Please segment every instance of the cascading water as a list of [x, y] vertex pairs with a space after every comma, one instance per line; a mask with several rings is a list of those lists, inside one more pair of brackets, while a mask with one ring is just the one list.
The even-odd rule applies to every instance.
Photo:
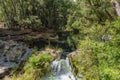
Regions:
[[42, 80], [76, 80], [72, 72], [72, 70], [69, 59], [68, 58], [62, 59], [64, 58], [60, 59], [56, 59], [56, 60], [52, 62], [51, 67], [51, 72], [41, 79]]

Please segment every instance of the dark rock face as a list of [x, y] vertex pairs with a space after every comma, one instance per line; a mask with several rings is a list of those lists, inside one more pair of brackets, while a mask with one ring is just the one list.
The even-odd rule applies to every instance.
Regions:
[[65, 52], [60, 55], [60, 59], [66, 59], [66, 58], [69, 53], [70, 52]]
[[30, 49], [24, 45], [22, 44], [18, 44], [17, 42], [11, 41], [1, 41], [0, 39], [0, 77], [3, 77], [7, 74], [9, 73], [7, 72], [11, 71], [9, 70], [15, 67], [20, 65], [21, 62], [25, 60], [25, 59], [29, 57], [29, 56], [32, 52], [32, 49]]

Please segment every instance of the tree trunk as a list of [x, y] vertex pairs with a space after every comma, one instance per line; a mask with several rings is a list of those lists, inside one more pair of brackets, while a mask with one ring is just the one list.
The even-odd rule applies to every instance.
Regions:
[[118, 16], [120, 17], [120, 6], [118, 1], [116, 0], [114, 0], [113, 4], [115, 9]]

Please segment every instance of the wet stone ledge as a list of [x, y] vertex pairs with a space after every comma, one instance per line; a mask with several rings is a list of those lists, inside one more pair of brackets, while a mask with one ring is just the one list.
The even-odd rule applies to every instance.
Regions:
[[10, 70], [16, 67], [17, 65], [18, 67], [21, 63], [22, 62], [28, 58], [32, 52], [32, 49], [30, 49], [25, 45], [24, 44], [15, 42], [10, 40], [11, 41], [4, 41], [0, 40], [0, 78], [1, 78], [10, 73]]

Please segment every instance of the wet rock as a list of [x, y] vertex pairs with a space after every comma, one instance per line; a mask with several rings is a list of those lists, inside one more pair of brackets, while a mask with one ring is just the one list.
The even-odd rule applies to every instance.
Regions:
[[17, 44], [19, 43], [12, 41], [1, 41], [0, 39], [0, 77], [3, 77], [7, 74], [9, 74], [10, 69], [15, 68], [15, 67], [20, 65], [20, 63], [30, 56], [31, 52], [32, 54], [32, 49], [30, 49], [26, 46], [21, 43]]
[[84, 75], [78, 74], [77, 76], [77, 80], [82, 80], [83, 76]]
[[5, 62], [1, 64], [0, 67], [0, 77], [2, 77], [7, 74], [7, 73], [9, 70], [10, 69], [14, 67], [15, 67], [16, 64], [13, 62]]
[[72, 58], [76, 55], [80, 53], [80, 49], [78, 49], [72, 52], [67, 55], [68, 57], [72, 57]]
[[2, 43], [0, 43], [0, 48], [1, 50], [4, 46], [4, 44]]
[[42, 50], [37, 53], [42, 53], [49, 54], [54, 57], [58, 57], [62, 51], [60, 50], [48, 49], [44, 49], [46, 50]]
[[66, 59], [66, 58], [69, 53], [70, 52], [65, 52], [60, 55], [60, 59]]

